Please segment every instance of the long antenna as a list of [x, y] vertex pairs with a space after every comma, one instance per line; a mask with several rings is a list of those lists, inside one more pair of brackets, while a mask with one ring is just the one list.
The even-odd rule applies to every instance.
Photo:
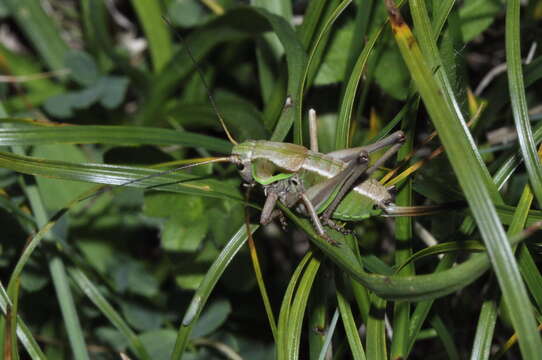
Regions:
[[[170, 174], [182, 170], [201, 165], [218, 162], [230, 162], [232, 158], [228, 157], [219, 157], [203, 161], [174, 168], [156, 173], [137, 178], [120, 184], [117, 186], [126, 186], [131, 184], [136, 183], [153, 178]], [[90, 195], [84, 197], [79, 200], [82, 201], [102, 194], [108, 191], [108, 188], [103, 188]]]
[[[214, 110], [225, 133], [229, 141], [234, 145], [238, 145], [238, 143], [233, 137], [229, 131], [222, 116], [214, 99], [210, 91], [210, 89], [205, 79], [204, 75], [195, 58], [190, 48], [184, 38], [177, 31], [173, 31], [176, 37], [182, 42], [184, 47], [192, 62], [193, 62], [206, 91], [208, 98]], [[173, 26], [169, 20], [165, 16], [161, 16], [165, 23], [173, 29]]]

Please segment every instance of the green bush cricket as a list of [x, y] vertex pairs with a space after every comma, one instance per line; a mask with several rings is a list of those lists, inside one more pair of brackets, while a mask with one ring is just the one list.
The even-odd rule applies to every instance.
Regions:
[[[185, 44], [185, 49], [194, 64], [206, 91], [210, 102], [227, 137], [233, 145], [231, 155], [204, 162], [229, 162], [235, 164], [246, 186], [262, 185], [266, 199], [260, 218], [260, 224], [265, 225], [277, 218], [284, 219], [281, 211], [276, 209], [277, 201], [281, 201], [286, 207], [295, 209], [299, 213], [310, 218], [317, 233], [334, 245], [336, 243], [325, 233], [324, 224], [341, 231], [342, 227], [336, 224], [334, 220], [347, 221], [359, 221], [381, 212], [393, 215], [414, 215], [423, 213], [427, 207], [395, 207], [391, 190], [370, 176], [398, 151], [405, 139], [403, 131], [398, 131], [370, 145], [335, 151], [325, 154], [318, 152], [316, 112], [310, 109], [309, 116], [310, 149], [296, 144], [263, 140], [247, 140], [239, 144], [231, 135], [220, 113], [203, 75], [189, 48]], [[374, 164], [370, 165], [370, 154], [386, 147], [390, 147]], [[284, 105], [287, 106], [289, 97]]]

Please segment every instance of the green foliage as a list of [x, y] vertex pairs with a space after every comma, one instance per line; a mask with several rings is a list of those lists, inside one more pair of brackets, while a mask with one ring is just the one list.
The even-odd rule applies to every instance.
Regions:
[[[134, 0], [120, 4], [88, 0], [75, 2], [20, 0], [0, 0], [0, 19], [7, 20], [0, 47], [0, 71], [7, 81], [0, 84], [0, 221], [4, 235], [0, 247], [0, 348], [6, 359], [117, 359], [121, 352], [133, 359], [299, 359], [324, 359], [331, 350], [335, 359], [486, 358], [508, 354], [512, 358], [536, 359], [542, 346], [536, 325], [542, 311], [542, 277], [540, 273], [540, 235], [542, 176], [537, 146], [542, 142], [542, 127], [538, 122], [542, 58], [536, 55], [528, 65], [523, 61], [531, 42], [539, 38], [540, 4], [516, 0], [422, 1], [392, 1], [310, 1], [305, 9], [290, 1], [252, 1], [247, 6], [231, 0]], [[257, 187], [247, 192], [234, 165], [225, 162], [192, 166], [213, 157], [228, 156], [232, 148], [217, 119], [214, 102], [236, 140], [263, 139], [309, 145], [306, 112], [310, 107], [318, 111], [320, 151], [327, 152], [370, 143], [400, 129], [408, 136], [391, 167], [401, 171], [421, 160], [426, 162], [416, 171], [393, 179], [397, 207], [441, 204], [442, 211], [418, 218], [374, 216], [361, 222], [345, 224], [348, 234], [325, 228], [339, 247], [319, 236], [309, 220], [278, 204], [288, 220], [288, 229], [256, 225], [266, 195]], [[471, 92], [499, 63], [508, 63], [505, 72], [497, 73], [481, 93]], [[494, 348], [516, 332], [519, 346]], [[263, 277], [255, 276], [253, 268], [256, 249]], [[494, 139], [496, 131], [518, 139], [506, 142]], [[428, 154], [442, 146], [445, 154], [428, 159]], [[432, 141], [422, 142], [434, 130], [438, 136]], [[262, 300], [261, 289], [266, 287], [269, 299]], [[380, 179], [388, 168], [374, 174]]]

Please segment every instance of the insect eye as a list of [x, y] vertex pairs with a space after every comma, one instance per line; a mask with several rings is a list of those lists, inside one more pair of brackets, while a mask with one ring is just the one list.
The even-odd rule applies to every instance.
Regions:
[[243, 171], [245, 169], [245, 165], [243, 163], [240, 163], [236, 164], [236, 166], [239, 171]]

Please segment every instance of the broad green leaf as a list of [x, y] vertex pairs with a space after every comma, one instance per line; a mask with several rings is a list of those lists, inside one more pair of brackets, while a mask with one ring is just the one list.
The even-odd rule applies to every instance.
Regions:
[[93, 58], [87, 53], [82, 51], [71, 50], [66, 54], [65, 59], [65, 63], [66, 67], [70, 70], [70, 76], [78, 83], [83, 86], [89, 86], [93, 84], [97, 81], [100, 74], [96, 65]]

